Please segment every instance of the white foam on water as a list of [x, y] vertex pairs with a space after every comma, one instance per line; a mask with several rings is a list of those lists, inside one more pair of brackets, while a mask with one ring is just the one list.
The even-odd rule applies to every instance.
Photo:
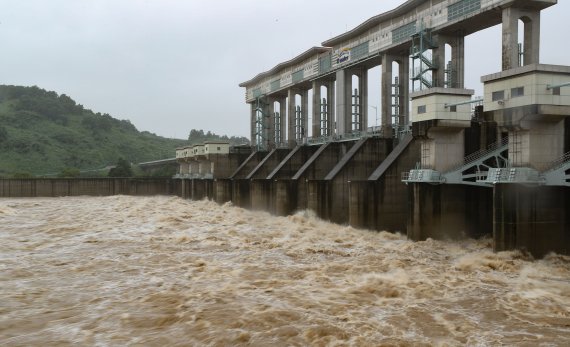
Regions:
[[266, 213], [249, 211], [227, 204], [221, 206], [207, 201], [192, 202], [172, 197], [79, 197], [44, 199], [3, 199], [0, 203], [0, 344], [9, 346], [118, 345], [173, 346], [201, 345], [346, 346], [392, 345], [405, 346], [492, 346], [497, 345], [570, 346], [570, 258], [553, 254], [537, 261], [520, 252], [492, 253], [490, 240], [409, 242], [404, 235], [360, 230], [321, 221], [311, 211], [301, 211], [289, 217], [274, 217]]

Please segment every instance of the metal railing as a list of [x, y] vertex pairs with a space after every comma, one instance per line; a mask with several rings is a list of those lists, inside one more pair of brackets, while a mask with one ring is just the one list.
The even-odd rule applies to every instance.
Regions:
[[543, 171], [545, 172], [557, 170], [570, 162], [570, 152], [568, 152], [553, 162], [547, 167]]
[[508, 145], [508, 137], [504, 137], [501, 141], [496, 142], [488, 146], [486, 149], [477, 151], [463, 158], [463, 160], [451, 166], [453, 168], [447, 171], [449, 172], [456, 171], [467, 165], [471, 164], [479, 160], [500, 148]]
[[401, 179], [404, 182], [418, 182], [433, 183], [437, 184], [442, 183], [442, 175], [437, 171], [429, 169], [414, 169], [406, 172], [402, 172]]

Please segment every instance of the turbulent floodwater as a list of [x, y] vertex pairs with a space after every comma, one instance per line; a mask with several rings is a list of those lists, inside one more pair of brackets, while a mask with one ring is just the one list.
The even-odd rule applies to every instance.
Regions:
[[570, 258], [554, 255], [536, 262], [520, 252], [492, 253], [489, 240], [458, 243], [432, 241], [412, 243], [400, 235], [362, 231], [321, 221], [304, 212], [284, 218], [205, 201], [193, 202], [171, 197], [84, 197], [43, 199], [0, 199], [0, 345], [13, 346], [231, 346], [238, 345], [261, 346], [432, 346], [479, 345], [570, 346]]

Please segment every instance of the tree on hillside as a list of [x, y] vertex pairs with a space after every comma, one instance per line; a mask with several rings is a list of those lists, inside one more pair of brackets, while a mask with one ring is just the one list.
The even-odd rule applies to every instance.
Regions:
[[206, 133], [202, 130], [192, 129], [189, 134], [188, 140], [191, 145], [198, 144], [208, 141], [228, 141], [232, 145], [236, 145], [249, 144], [249, 140], [244, 137], [239, 137], [233, 136], [229, 137], [226, 135], [221, 136], [210, 131]]
[[[178, 139], [167, 139], [148, 132], [139, 132], [129, 120], [119, 120], [106, 113], [96, 113], [76, 103], [69, 95], [48, 91], [35, 87], [0, 85], [0, 173], [9, 178], [12, 174], [29, 172], [39, 175], [58, 173], [65, 167], [86, 168], [98, 168], [108, 165], [110, 157], [113, 166], [119, 157], [126, 158], [129, 162], [158, 160], [174, 156], [175, 148], [187, 145], [186, 141]], [[107, 176], [109, 170], [105, 169], [103, 174]], [[128, 176], [128, 172], [119, 174]]]
[[77, 168], [73, 168], [67, 167], [69, 168], [64, 168], [59, 174], [58, 172], [58, 177], [63, 178], [70, 178], [79, 177], [80, 175], [80, 170]]
[[111, 177], [131, 177], [133, 176], [133, 172], [131, 166], [131, 165], [128, 161], [121, 157], [118, 161], [116, 166], [109, 171], [108, 176]]
[[0, 144], [8, 140], [8, 133], [5, 127], [1, 126], [0, 127]]

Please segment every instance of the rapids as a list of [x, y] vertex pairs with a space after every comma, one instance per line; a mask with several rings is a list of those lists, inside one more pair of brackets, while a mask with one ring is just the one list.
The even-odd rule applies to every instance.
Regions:
[[398, 234], [359, 230], [322, 221], [306, 211], [285, 218], [205, 201], [189, 201], [171, 197], [92, 197], [0, 199], [0, 346], [391, 346], [511, 346], [570, 346], [570, 258], [553, 254], [536, 261], [521, 252], [492, 253], [490, 239], [451, 242], [429, 240], [415, 243]]

